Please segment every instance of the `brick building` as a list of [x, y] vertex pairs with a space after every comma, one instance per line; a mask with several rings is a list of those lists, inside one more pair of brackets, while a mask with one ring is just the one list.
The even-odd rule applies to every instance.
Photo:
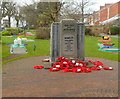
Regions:
[[95, 12], [94, 11], [92, 15], [91, 15], [87, 18], [87, 22], [88, 22], [92, 25], [96, 25], [105, 24], [119, 20], [120, 20], [120, 0], [119, 2], [112, 4], [105, 4], [104, 6], [100, 6], [100, 10]]

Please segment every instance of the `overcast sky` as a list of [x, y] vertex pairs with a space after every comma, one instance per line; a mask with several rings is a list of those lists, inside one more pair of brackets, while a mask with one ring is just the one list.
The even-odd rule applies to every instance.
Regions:
[[[92, 0], [93, 2], [96, 2], [96, 4], [93, 6], [93, 9], [95, 9], [95, 10], [99, 10], [99, 7], [104, 5], [105, 3], [116, 3], [116, 2], [119, 2], [120, 0]], [[30, 4], [32, 1], [40, 1], [40, 0], [13, 0], [16, 1], [17, 3], [21, 4], [21, 5], [25, 3]], [[43, 0], [43, 1], [47, 1], [47, 0]], [[66, 1], [70, 1], [70, 0], [66, 0]], [[80, 1], [80, 0], [76, 0], [76, 1]], [[54, 1], [54, 0], [51, 1]], [[72, 1], [72, 0], [71, 0]]]
[[115, 3], [120, 1], [120, 0], [92, 0], [94, 1], [98, 4], [95, 5], [95, 8], [99, 10], [99, 7], [104, 5], [106, 3]]

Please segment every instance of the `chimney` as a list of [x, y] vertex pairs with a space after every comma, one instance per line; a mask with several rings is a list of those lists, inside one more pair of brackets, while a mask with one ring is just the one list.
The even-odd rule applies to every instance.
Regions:
[[104, 8], [104, 6], [100, 6], [100, 10]]

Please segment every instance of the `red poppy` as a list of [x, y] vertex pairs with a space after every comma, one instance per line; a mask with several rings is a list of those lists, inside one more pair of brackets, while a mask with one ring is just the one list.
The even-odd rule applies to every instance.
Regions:
[[75, 66], [76, 62], [75, 60], [71, 60], [67, 63], [72, 67]]
[[67, 64], [68, 65], [63, 65], [63, 70], [65, 68], [69, 68], [71, 67]]
[[63, 65], [67, 65], [69, 63], [67, 61], [63, 61], [62, 63]]
[[113, 70], [113, 68], [111, 67], [104, 67], [104, 70]]
[[63, 65], [59, 62], [55, 63], [54, 63], [52, 67], [55, 68], [59, 68], [59, 69], [63, 67]]
[[87, 67], [82, 67], [82, 72], [89, 73], [87, 72], [91, 72], [91, 68]]
[[59, 71], [61, 69], [55, 68], [50, 68], [49, 71]]
[[95, 61], [93, 62], [95, 66], [103, 66], [105, 65], [101, 62], [99, 61]]
[[73, 72], [73, 70], [71, 69], [65, 68], [61, 70], [64, 72]]
[[69, 68], [70, 66], [68, 61], [62, 61], [61, 63], [63, 66], [63, 68]]
[[93, 63], [93, 61], [91, 60], [89, 60], [87, 61]]
[[76, 73], [81, 73], [82, 72], [82, 68], [80, 67], [76, 67], [72, 68], [72, 71]]
[[82, 61], [77, 61], [75, 65], [75, 66], [79, 66], [86, 67], [86, 63]]
[[60, 70], [61, 66], [62, 65], [54, 65], [51, 67], [55, 68], [59, 68]]
[[86, 70], [87, 74], [89, 72], [91, 72], [91, 68], [87, 67]]
[[73, 72], [73, 69], [69, 69], [69, 72]]
[[58, 57], [58, 59], [59, 61], [66, 60], [65, 57]]
[[102, 70], [98, 67], [92, 67], [91, 70], [96, 70], [97, 71]]
[[43, 69], [45, 67], [43, 66], [34, 66], [34, 69]]

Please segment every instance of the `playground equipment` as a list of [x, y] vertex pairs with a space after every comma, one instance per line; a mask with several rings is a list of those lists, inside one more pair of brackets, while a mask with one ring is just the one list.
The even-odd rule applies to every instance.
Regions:
[[9, 37], [12, 39], [18, 39], [16, 38], [21, 37], [22, 42], [23, 41], [30, 42], [35, 41], [33, 39], [29, 39], [25, 37], [19, 36], [18, 37], [16, 36], [17, 37], [11, 36]]
[[23, 43], [22, 45], [22, 41], [21, 37], [18, 37], [18, 38], [14, 40], [14, 44], [9, 45], [11, 46], [10, 49], [10, 53], [15, 54], [23, 54], [28, 53], [28, 52], [25, 46], [24, 45]]
[[120, 52], [120, 49], [114, 47], [115, 44], [111, 43], [106, 43], [113, 40], [110, 39], [110, 37], [103, 37], [105, 36], [101, 37], [104, 39], [100, 40], [97, 40], [103, 43], [102, 44], [98, 43], [98, 47], [99, 45], [100, 49], [98, 49], [99, 51], [112, 52]]

